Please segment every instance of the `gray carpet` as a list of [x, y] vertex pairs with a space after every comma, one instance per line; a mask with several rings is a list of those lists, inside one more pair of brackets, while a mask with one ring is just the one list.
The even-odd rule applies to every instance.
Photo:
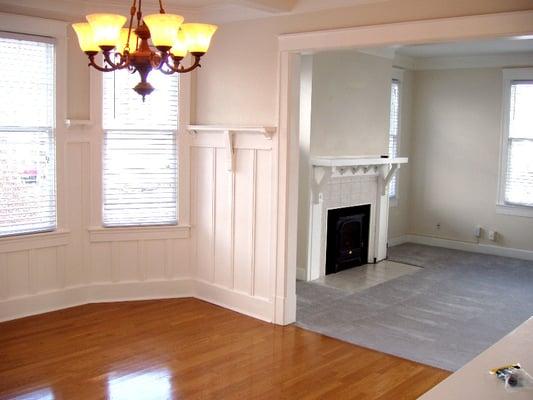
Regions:
[[412, 244], [404, 244], [390, 249], [389, 260], [424, 267], [418, 272], [403, 276], [357, 293], [353, 293], [306, 282], [297, 281], [297, 324], [301, 327], [359, 345], [451, 371], [456, 370], [533, 315], [533, 262]]

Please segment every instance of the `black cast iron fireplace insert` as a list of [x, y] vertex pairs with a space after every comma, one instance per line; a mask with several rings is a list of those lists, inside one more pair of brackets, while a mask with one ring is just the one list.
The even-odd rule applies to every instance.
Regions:
[[370, 218], [370, 205], [362, 205], [328, 210], [327, 231], [326, 264], [326, 275], [334, 273], [354, 267], [360, 266], [367, 263], [368, 259], [369, 224]]

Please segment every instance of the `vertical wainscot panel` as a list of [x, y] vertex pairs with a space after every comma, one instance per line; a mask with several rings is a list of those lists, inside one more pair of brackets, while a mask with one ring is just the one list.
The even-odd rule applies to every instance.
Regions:
[[17, 252], [6, 253], [7, 265], [7, 292], [9, 298], [27, 295], [30, 293], [30, 275], [29, 271], [30, 267], [29, 262], [29, 251], [21, 251]]
[[113, 281], [112, 272], [111, 247], [112, 243], [108, 242], [96, 242], [90, 244], [91, 272], [91, 282], [98, 283], [104, 283]]
[[215, 148], [197, 148], [194, 150], [195, 156], [194, 158], [195, 162], [194, 170], [196, 174], [195, 190], [192, 201], [195, 209], [195, 216], [196, 244], [196, 256], [197, 276], [202, 280], [212, 282], [214, 275], [214, 215], [215, 211], [214, 206], [215, 179], [214, 175], [215, 157]]
[[254, 243], [254, 295], [260, 297], [269, 298], [270, 296], [271, 236], [272, 190], [272, 178], [271, 151], [257, 150], [255, 189], [255, 225]]
[[35, 290], [38, 293], [61, 288], [61, 278], [58, 274], [57, 248], [53, 247], [49, 248], [36, 249], [34, 252], [34, 259], [31, 272], [33, 275]]
[[119, 282], [129, 282], [139, 280], [140, 276], [140, 261], [138, 257], [138, 243], [135, 241], [125, 241], [121, 242], [112, 242], [112, 260], [115, 280]]
[[169, 253], [169, 261], [167, 265], [169, 277], [190, 277], [192, 273], [191, 268], [190, 251], [191, 253], [191, 241], [184, 239], [169, 240], [169, 246], [171, 247], [171, 251]]
[[232, 252], [233, 240], [233, 174], [228, 170], [227, 165], [226, 153], [224, 149], [218, 148], [216, 151], [216, 183], [215, 198], [216, 204], [215, 227], [215, 257], [214, 264], [215, 268], [214, 275], [215, 283], [230, 289], [233, 287]]
[[234, 286], [236, 290], [251, 294], [253, 286], [252, 282], [253, 260], [253, 234], [254, 228], [253, 224], [254, 204], [254, 150], [241, 149], [236, 151], [235, 186], [235, 190], [234, 223], [235, 227], [234, 258]]
[[144, 260], [142, 260], [143, 274], [144, 279], [149, 280], [165, 279], [167, 264], [167, 257], [165, 240], [147, 240], [138, 244], [144, 248], [143, 255]]

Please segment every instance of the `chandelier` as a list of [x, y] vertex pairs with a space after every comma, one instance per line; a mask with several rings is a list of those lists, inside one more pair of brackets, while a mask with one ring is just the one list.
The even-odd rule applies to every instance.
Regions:
[[[89, 65], [102, 72], [109, 72], [123, 69], [127, 69], [132, 73], [139, 72], [141, 81], [133, 88], [143, 99], [155, 89], [147, 80], [149, 73], [153, 70], [158, 70], [165, 74], [170, 75], [176, 73], [187, 73], [199, 67], [201, 58], [208, 50], [211, 39], [218, 26], [196, 23], [183, 23], [184, 17], [174, 14], [167, 14], [163, 8], [162, 0], [159, 0], [160, 13], [143, 16], [142, 11], [142, 0], [138, 0], [134, 0], [131, 9], [128, 29], [123, 27], [128, 18], [122, 15], [101, 13], [86, 15], [87, 22], [73, 23], [73, 28], [77, 35], [80, 48], [89, 57]], [[193, 63], [187, 67], [181, 64], [188, 52], [193, 56]], [[101, 51], [103, 55], [103, 65], [97, 65], [96, 57]], [[133, 25], [136, 18], [136, 25], [134, 30]]]

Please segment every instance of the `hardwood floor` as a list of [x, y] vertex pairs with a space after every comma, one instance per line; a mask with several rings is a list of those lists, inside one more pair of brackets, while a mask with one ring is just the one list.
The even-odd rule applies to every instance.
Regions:
[[50, 400], [69, 399], [155, 400], [172, 399], [414, 399], [448, 376], [447, 372], [349, 344], [292, 326], [282, 327], [271, 325], [198, 300], [190, 299], [176, 299], [87, 305], [8, 322], [0, 323], [0, 399]]

